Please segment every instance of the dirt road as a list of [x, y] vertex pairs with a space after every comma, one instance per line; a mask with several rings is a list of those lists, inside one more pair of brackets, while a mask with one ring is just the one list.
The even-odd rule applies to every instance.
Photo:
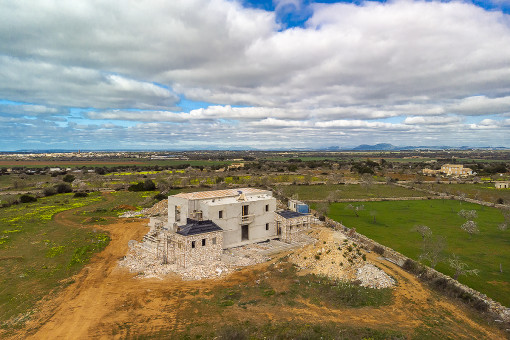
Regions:
[[[395, 278], [399, 284], [394, 290], [394, 303], [388, 306], [380, 307], [347, 308], [333, 310], [302, 300], [300, 308], [287, 306], [270, 309], [265, 306], [255, 306], [245, 309], [234, 306], [229, 307], [219, 314], [202, 313], [197, 308], [189, 318], [189, 301], [198, 299], [217, 285], [230, 286], [253, 282], [268, 264], [263, 264], [241, 270], [222, 279], [195, 281], [183, 281], [176, 277], [168, 277], [164, 280], [150, 279], [133, 279], [134, 275], [117, 267], [117, 261], [126, 254], [128, 241], [133, 239], [140, 240], [147, 231], [146, 221], [138, 220], [131, 222], [120, 220], [116, 223], [101, 227], [110, 232], [112, 240], [107, 248], [95, 256], [85, 268], [74, 277], [75, 282], [59, 294], [55, 299], [41, 304], [35, 318], [18, 334], [19, 338], [48, 339], [124, 338], [140, 334], [164, 334], [165, 330], [184, 330], [188, 325], [203, 323], [211, 324], [224, 323], [230, 320], [289, 321], [302, 321], [308, 323], [320, 323], [330, 321], [354, 327], [364, 327], [399, 330], [408, 336], [415, 334], [417, 329], [433, 329], [440, 326], [442, 331], [441, 335], [456, 338], [498, 339], [506, 336], [497, 329], [486, 325], [461, 309], [458, 305], [440, 297], [426, 288], [413, 276], [403, 271], [394, 264], [378, 260], [374, 254], [368, 254], [369, 259]], [[187, 309], [187, 318], [181, 314]]]

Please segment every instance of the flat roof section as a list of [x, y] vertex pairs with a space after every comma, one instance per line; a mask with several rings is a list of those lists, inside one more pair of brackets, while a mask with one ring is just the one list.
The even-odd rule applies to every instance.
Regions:
[[308, 216], [310, 214], [306, 214], [292, 211], [288, 210], [283, 210], [285, 211], [277, 211], [276, 213], [283, 217], [283, 218], [288, 219], [304, 216]]
[[239, 191], [245, 194], [256, 194], [267, 193], [269, 190], [265, 190], [253, 188], [241, 188], [237, 189], [230, 189], [209, 191], [186, 193], [181, 193], [171, 196], [174, 197], [182, 198], [190, 200], [219, 198], [239, 196]]

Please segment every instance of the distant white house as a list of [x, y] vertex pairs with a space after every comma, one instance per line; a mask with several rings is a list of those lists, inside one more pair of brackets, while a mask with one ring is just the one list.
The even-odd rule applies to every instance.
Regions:
[[472, 169], [462, 166], [464, 165], [452, 164], [446, 164], [441, 167], [441, 172], [447, 175], [448, 176], [456, 176], [454, 177], [463, 176], [469, 176], [473, 174]]
[[510, 188], [510, 182], [495, 182], [495, 188], [498, 189], [506, 189]]

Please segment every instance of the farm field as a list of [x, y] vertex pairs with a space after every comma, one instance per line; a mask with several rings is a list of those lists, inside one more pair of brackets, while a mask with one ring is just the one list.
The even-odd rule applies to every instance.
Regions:
[[376, 184], [369, 186], [365, 186], [357, 184], [351, 184], [347, 185], [297, 185], [279, 186], [278, 189], [282, 191], [285, 196], [289, 197], [296, 195], [299, 200], [327, 200], [332, 192], [335, 197], [331, 200], [338, 199], [352, 199], [375, 198], [398, 197], [423, 197], [427, 194], [418, 191], [391, 185], [381, 184]]
[[30, 315], [30, 311], [37, 301], [51, 292], [57, 291], [71, 283], [69, 277], [77, 273], [95, 252], [102, 250], [109, 243], [109, 234], [98, 228], [98, 224], [108, 223], [125, 208], [120, 205], [139, 206], [145, 204], [152, 205], [154, 192], [117, 192], [110, 194], [91, 193], [88, 197], [75, 198], [72, 193], [40, 198], [36, 202], [20, 204], [0, 209], [0, 325], [3, 329], [10, 326], [4, 322], [16, 316], [15, 322], [20, 323]]
[[499, 198], [503, 199], [505, 204], [510, 204], [510, 189], [496, 189], [493, 183], [462, 184], [447, 184], [430, 183], [426, 184], [420, 184], [415, 186], [422, 188], [435, 191], [458, 195], [461, 193], [465, 194], [467, 198], [480, 199], [484, 201], [495, 203]]
[[[358, 232], [367, 236], [416, 260], [420, 256], [422, 242], [420, 234], [411, 230], [417, 225], [425, 225], [429, 227], [434, 235], [440, 235], [446, 237], [448, 246], [445, 252], [447, 257], [456, 254], [471, 268], [480, 270], [479, 276], [460, 276], [459, 281], [485, 294], [506, 306], [510, 306], [510, 230], [500, 231], [497, 226], [505, 220], [499, 209], [453, 200], [426, 200], [424, 201], [364, 202], [353, 205], [363, 205], [364, 209], [357, 212], [360, 217], [356, 217], [354, 210], [346, 208], [349, 203], [334, 203], [330, 205], [328, 216], [350, 228], [355, 228]], [[475, 220], [478, 224], [481, 233], [471, 236], [459, 227], [466, 221], [457, 214], [461, 209], [477, 211], [478, 216]], [[437, 265], [436, 269], [450, 276], [454, 273], [444, 260]], [[499, 272], [501, 263], [503, 273]]]
[[122, 159], [106, 161], [102, 160], [82, 160], [78, 161], [66, 160], [4, 160], [0, 160], [0, 168], [23, 167], [35, 168], [56, 167], [60, 167], [64, 168], [69, 167], [103, 167], [134, 166], [138, 165], [143, 166], [177, 166], [185, 164], [189, 164], [195, 166], [229, 165], [233, 162], [230, 161], [194, 160], [152, 160], [136, 158], [125, 158], [127, 159]]

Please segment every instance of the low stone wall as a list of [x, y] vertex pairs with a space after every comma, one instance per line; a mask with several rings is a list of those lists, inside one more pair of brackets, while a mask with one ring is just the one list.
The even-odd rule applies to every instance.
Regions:
[[[347, 202], [367, 202], [388, 201], [395, 201], [416, 200], [420, 200], [441, 199], [445, 199], [442, 197], [432, 196], [428, 196], [416, 197], [412, 196], [414, 197], [394, 197], [380, 198], [348, 199], [336, 199], [332, 202], [340, 202], [338, 203]], [[328, 200], [306, 200], [306, 202], [316, 203], [319, 202], [331, 202]]]
[[473, 199], [462, 196], [450, 195], [440, 192], [438, 192], [422, 188], [419, 188], [399, 183], [394, 184], [404, 188], [419, 191], [427, 193], [431, 195], [436, 195], [436, 199], [454, 199], [486, 206], [494, 207], [502, 209], [510, 209], [510, 204], [500, 204], [489, 202]]
[[[441, 278], [460, 289], [461, 291], [471, 295], [480, 299], [486, 303], [488, 307], [488, 311], [496, 318], [508, 323], [510, 323], [510, 309], [493, 300], [485, 295], [436, 270], [427, 266], [422, 266], [426, 269], [422, 276]], [[348, 238], [360, 245], [366, 249], [372, 251], [374, 247], [380, 247], [384, 250], [383, 257], [401, 267], [402, 267], [407, 260], [413, 260], [402, 254], [371, 239], [363, 235], [358, 233], [353, 229], [349, 229], [340, 223], [326, 217], [325, 223], [336, 229], [344, 232]]]

